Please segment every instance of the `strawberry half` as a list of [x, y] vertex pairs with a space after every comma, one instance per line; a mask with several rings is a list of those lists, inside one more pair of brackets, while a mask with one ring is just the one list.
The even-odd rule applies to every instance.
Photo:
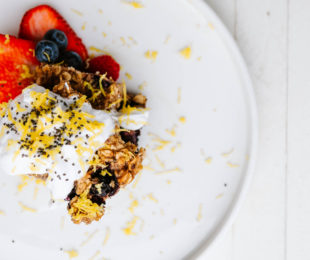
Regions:
[[27, 11], [23, 17], [20, 25], [19, 36], [20, 38], [37, 41], [41, 40], [47, 31], [51, 29], [58, 29], [64, 32], [68, 39], [68, 45], [67, 50], [77, 52], [81, 56], [82, 60], [86, 60], [88, 56], [87, 50], [82, 41], [73, 30], [61, 15], [53, 8], [47, 5], [40, 5]]
[[107, 74], [107, 76], [110, 77], [115, 81], [117, 80], [119, 76], [120, 66], [111, 56], [107, 55], [103, 55], [94, 58], [89, 61], [89, 69], [88, 67], [89, 72], [95, 73], [98, 71], [102, 74], [108, 73]]
[[21, 39], [17, 39], [17, 38], [13, 36], [5, 35], [0, 34], [0, 103], [5, 102], [9, 100], [14, 98], [22, 92], [22, 89], [33, 83], [33, 76], [31, 72], [35, 66], [39, 64], [37, 60], [34, 55], [35, 42]]

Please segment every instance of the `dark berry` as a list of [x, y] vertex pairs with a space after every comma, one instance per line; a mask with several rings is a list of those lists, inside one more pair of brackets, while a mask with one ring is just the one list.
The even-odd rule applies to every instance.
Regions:
[[76, 189], [75, 186], [67, 196], [65, 199], [67, 201], [71, 201], [77, 194], [76, 193]]
[[82, 65], [82, 60], [79, 54], [75, 52], [71, 51], [67, 51], [66, 53], [65, 51], [60, 59], [60, 63], [61, 61], [65, 62], [63, 63], [70, 67], [74, 67], [76, 69], [81, 69]]
[[105, 202], [103, 198], [97, 195], [93, 195], [91, 196], [91, 200], [94, 204], [95, 203], [99, 205], [105, 204]]
[[59, 49], [56, 43], [53, 42], [48, 40], [43, 40], [39, 42], [38, 42], [35, 49], [35, 54], [37, 59], [41, 62], [50, 63], [55, 63], [59, 56]]
[[51, 29], [44, 35], [44, 39], [47, 40], [54, 41], [52, 42], [56, 43], [60, 51], [64, 51], [67, 47], [68, 43], [68, 41], [67, 37], [64, 32], [56, 29]]
[[99, 169], [93, 173], [92, 176], [92, 180], [95, 180], [97, 184], [93, 184], [90, 189], [90, 194], [94, 195], [98, 195], [102, 197], [112, 196], [117, 192], [119, 188], [119, 184], [115, 175], [115, 174], [110, 171], [104, 175], [101, 174], [102, 170], [103, 169]]
[[137, 145], [138, 141], [138, 137], [140, 134], [140, 130], [132, 130], [130, 131], [121, 131], [120, 134], [123, 141], [127, 143], [128, 142], [130, 142], [136, 145]]

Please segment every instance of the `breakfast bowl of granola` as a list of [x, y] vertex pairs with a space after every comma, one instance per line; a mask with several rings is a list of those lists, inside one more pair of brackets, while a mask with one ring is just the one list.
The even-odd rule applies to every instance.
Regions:
[[9, 259], [18, 259], [22, 256], [33, 259], [176, 259], [196, 257], [222, 235], [233, 219], [247, 188], [255, 158], [256, 136], [256, 123], [255, 104], [249, 77], [236, 47], [212, 11], [201, 1], [179, 1], [175, 10], [176, 1], [92, 1], [88, 3], [72, 1], [47, 1], [46, 5], [35, 1], [12, 1], [3, 5], [0, 29], [0, 192], [0, 241], [4, 246], [3, 256]]

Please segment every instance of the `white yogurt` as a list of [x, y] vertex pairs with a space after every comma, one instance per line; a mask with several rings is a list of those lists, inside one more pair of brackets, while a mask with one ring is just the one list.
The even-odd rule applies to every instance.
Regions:
[[[9, 102], [7, 107], [2, 110], [2, 116], [0, 119], [0, 172], [12, 175], [37, 174], [41, 175], [49, 172], [49, 177], [47, 181], [47, 185], [54, 199], [64, 199], [72, 189], [74, 181], [82, 177], [86, 172], [89, 166], [88, 164], [96, 150], [98, 150], [110, 136], [114, 134], [115, 125], [118, 124], [123, 127], [132, 130], [136, 130], [145, 125], [148, 117], [148, 112], [144, 110], [134, 111], [128, 115], [114, 112], [108, 112], [93, 109], [89, 103], [85, 102], [77, 109], [69, 109], [70, 105], [74, 105], [79, 100], [76, 96], [68, 98], [64, 98], [52, 92], [46, 93], [46, 88], [36, 85], [25, 88], [22, 94]], [[44, 111], [41, 115], [34, 116], [34, 121], [28, 121], [29, 126], [25, 129], [22, 125], [23, 119], [27, 118], [37, 103], [33, 106], [33, 102], [39, 102], [44, 93], [46, 94], [43, 103], [49, 110], [48, 112]], [[42, 149], [50, 155], [41, 155], [37, 147], [41, 145], [46, 146], [53, 143], [56, 148]], [[33, 133], [30, 139], [36, 143], [21, 149], [21, 145], [29, 143], [25, 139], [25, 134]], [[71, 127], [79, 126], [80, 122], [85, 122], [84, 126], [68, 132]], [[67, 118], [74, 112], [74, 119]], [[61, 140], [62, 145], [57, 145], [57, 141]], [[34, 129], [35, 121], [38, 127]], [[61, 127], [65, 124], [65, 131]], [[32, 147], [32, 151], [28, 150]]]

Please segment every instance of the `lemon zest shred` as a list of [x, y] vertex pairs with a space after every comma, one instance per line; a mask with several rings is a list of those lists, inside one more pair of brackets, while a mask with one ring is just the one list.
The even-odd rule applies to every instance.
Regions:
[[4, 44], [9, 44], [10, 42], [10, 36], [7, 34], [5, 34], [5, 37], [6, 41], [5, 39]]
[[23, 211], [28, 211], [33, 213], [37, 212], [37, 210], [29, 207], [20, 202], [18, 202], [19, 206], [21, 207]]
[[74, 258], [78, 256], [78, 252], [75, 250], [67, 250], [63, 252], [67, 253], [70, 259]]

